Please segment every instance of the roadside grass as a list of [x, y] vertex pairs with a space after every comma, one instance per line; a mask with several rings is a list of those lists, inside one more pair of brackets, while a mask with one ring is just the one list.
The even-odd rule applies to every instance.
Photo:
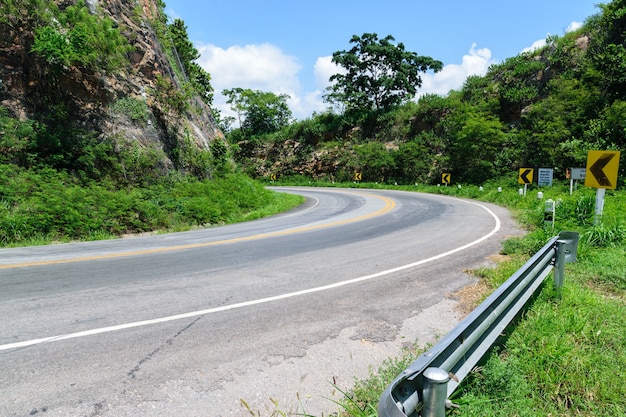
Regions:
[[[525, 235], [507, 240], [502, 249], [505, 260], [490, 268], [482, 268], [471, 272], [488, 288], [481, 299], [476, 300], [476, 305], [509, 277], [551, 237], [565, 230], [578, 232], [580, 236], [576, 262], [565, 266], [565, 285], [561, 298], [557, 295], [549, 278], [527, 308], [507, 330], [503, 337], [453, 395], [452, 400], [461, 408], [449, 410], [448, 415], [475, 416], [608, 416], [626, 415], [626, 387], [621, 376], [626, 366], [626, 276], [626, 193], [619, 191], [607, 191], [601, 224], [594, 225], [595, 190], [581, 188], [570, 197], [568, 183], [542, 188], [530, 187], [526, 196], [519, 195], [519, 186], [512, 181], [505, 184], [486, 184], [482, 190], [477, 187], [460, 187], [393, 186], [377, 184], [341, 184], [307, 183], [299, 185], [342, 186], [362, 188], [388, 188], [444, 194], [487, 201], [509, 208], [520, 225], [528, 231]], [[338, 415], [344, 417], [375, 417], [379, 398], [385, 386], [421, 353], [409, 352], [407, 356], [386, 362], [366, 380], [357, 380], [350, 391], [344, 393], [344, 398], [329, 407], [338, 409]], [[544, 223], [544, 209], [547, 198], [557, 202], [554, 227]], [[543, 193], [543, 199], [536, 198], [538, 191]]]
[[52, 170], [28, 171], [12, 166], [0, 165], [0, 247], [31, 246], [82, 240], [98, 240], [116, 238], [131, 234], [181, 231], [251, 220], [282, 212], [299, 205], [304, 201], [304, 197], [270, 191], [262, 184], [243, 175], [233, 174], [211, 180], [201, 181], [188, 177], [165, 178], [159, 183], [143, 187], [128, 187], [121, 190], [106, 182], [85, 184], [67, 174]]

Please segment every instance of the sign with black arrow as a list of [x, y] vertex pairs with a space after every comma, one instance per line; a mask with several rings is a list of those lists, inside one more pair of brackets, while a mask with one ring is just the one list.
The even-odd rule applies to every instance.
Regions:
[[521, 184], [532, 184], [534, 175], [534, 169], [532, 168], [520, 168], [519, 172], [518, 183]]
[[615, 189], [617, 185], [618, 172], [620, 155], [620, 151], [589, 151], [587, 160], [585, 180], [585, 186], [593, 188]]
[[449, 173], [443, 173], [442, 176], [442, 183], [448, 185], [446, 184], [450, 184], [451, 178], [451, 174]]

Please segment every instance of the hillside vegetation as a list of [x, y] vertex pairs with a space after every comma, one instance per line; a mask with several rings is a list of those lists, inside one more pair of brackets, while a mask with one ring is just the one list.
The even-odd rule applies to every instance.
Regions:
[[[227, 135], [235, 147], [237, 161], [248, 174], [257, 177], [276, 175], [280, 178], [302, 175], [310, 179], [350, 181], [356, 172], [362, 173], [362, 181], [408, 184], [439, 183], [443, 172], [450, 173], [454, 183], [480, 184], [488, 180], [507, 176], [521, 167], [552, 167], [557, 178], [564, 178], [567, 167], [585, 167], [588, 149], [624, 150], [626, 138], [626, 1], [617, 0], [601, 7], [601, 12], [588, 18], [582, 29], [560, 36], [550, 36], [542, 49], [512, 57], [490, 68], [485, 76], [470, 76], [461, 88], [445, 97], [431, 95], [385, 110], [364, 110], [340, 113], [327, 111], [267, 135], [243, 135], [236, 129]], [[624, 186], [625, 163], [621, 162], [620, 185]]]

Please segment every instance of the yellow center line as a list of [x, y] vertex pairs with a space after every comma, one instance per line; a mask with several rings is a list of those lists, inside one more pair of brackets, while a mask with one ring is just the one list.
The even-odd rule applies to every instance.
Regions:
[[372, 218], [385, 214], [394, 209], [396, 204], [393, 199], [379, 195], [367, 194], [369, 196], [383, 201], [386, 205], [377, 211], [356, 217], [338, 221], [311, 226], [307, 226], [294, 229], [260, 234], [237, 238], [206, 242], [149, 249], [81, 257], [20, 263], [0, 265], [0, 269], [10, 269], [35, 266], [50, 265], [119, 258], [154, 254], [200, 248], [225, 244], [257, 240], [266, 238], [283, 236], [347, 224]]

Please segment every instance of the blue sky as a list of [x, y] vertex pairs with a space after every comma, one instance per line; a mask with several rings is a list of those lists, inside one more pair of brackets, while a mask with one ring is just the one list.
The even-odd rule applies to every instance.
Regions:
[[310, 1], [288, 0], [215, 0], [209, 1], [165, 0], [167, 12], [171, 19], [180, 17], [187, 25], [189, 37], [201, 54], [198, 63], [211, 74], [215, 95], [214, 105], [225, 115], [231, 114], [221, 95], [221, 90], [239, 87], [290, 95], [289, 104], [295, 118], [304, 119], [329, 107], [321, 98], [330, 76], [337, 71], [330, 61], [333, 52], [350, 49], [350, 37], [375, 32], [380, 38], [391, 35], [408, 50], [443, 61], [445, 67], [441, 73], [423, 75], [423, 85], [419, 93], [445, 94], [451, 89], [459, 89], [468, 75], [484, 75], [490, 65], [500, 62], [542, 42], [549, 35], [562, 35], [600, 11], [595, 0], [526, 0], [522, 2], [509, 2], [501, 0], [432, 0], [427, 2], [416, 0], [322, 0]]

